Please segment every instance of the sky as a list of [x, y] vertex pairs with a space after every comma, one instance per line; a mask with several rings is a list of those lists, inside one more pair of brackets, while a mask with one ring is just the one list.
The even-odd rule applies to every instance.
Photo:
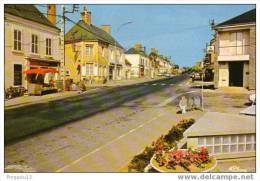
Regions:
[[[84, 5], [89, 9], [92, 13], [92, 24], [99, 26], [106, 24], [110, 24], [113, 37], [117, 39], [122, 46], [126, 49], [132, 48], [135, 43], [140, 43], [146, 47], [146, 51], [149, 53], [151, 48], [156, 48], [160, 54], [170, 57], [172, 61], [182, 67], [185, 66], [191, 66], [203, 58], [204, 54], [203, 50], [205, 49], [206, 43], [211, 40], [213, 33], [209, 24], [210, 20], [214, 19], [216, 24], [220, 23], [254, 8], [255, 8], [255, 5], [179, 5], [128, 5], [95, 5]], [[66, 14], [66, 16], [76, 22], [80, 21], [80, 12], [83, 10], [84, 4], [80, 4], [78, 12], [70, 13]], [[66, 21], [65, 31], [68, 31], [74, 24], [68, 21]], [[43, 5], [37, 5], [36, 7], [46, 14], [46, 7]], [[72, 5], [66, 5], [65, 7], [68, 11], [72, 9]], [[57, 14], [60, 14], [61, 9], [60, 4], [57, 8]], [[119, 27], [126, 22], [133, 22], [124, 26], [123, 26], [118, 30]], [[58, 17], [58, 27], [61, 25]]]

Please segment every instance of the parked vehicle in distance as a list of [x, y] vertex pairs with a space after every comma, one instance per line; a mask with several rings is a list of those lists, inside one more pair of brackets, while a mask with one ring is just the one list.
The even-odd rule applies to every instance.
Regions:
[[156, 75], [160, 77], [164, 75], [162, 73], [158, 73], [158, 74]]
[[191, 77], [192, 79], [192, 81], [198, 80], [202, 80], [202, 77], [200, 73], [193, 73]]

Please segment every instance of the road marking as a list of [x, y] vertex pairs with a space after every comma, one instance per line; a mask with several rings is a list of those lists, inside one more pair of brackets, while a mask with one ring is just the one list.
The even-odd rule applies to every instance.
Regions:
[[155, 83], [151, 85], [155, 86], [158, 84]]
[[54, 172], [63, 172], [61, 171], [79, 162], [85, 158], [97, 152], [103, 148], [104, 148], [117, 141], [133, 132], [141, 128], [145, 125], [155, 120], [164, 114], [160, 113], [157, 116], [150, 120], [145, 122], [142, 124], [127, 132], [112, 140], [101, 146], [97, 148], [85, 155], [74, 161], [69, 164], [66, 165], [61, 168], [60, 168]]
[[167, 84], [163, 83], [160, 85], [164, 86]]

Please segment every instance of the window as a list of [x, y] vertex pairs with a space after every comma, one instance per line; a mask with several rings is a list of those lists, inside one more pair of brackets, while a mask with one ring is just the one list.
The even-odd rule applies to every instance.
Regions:
[[31, 52], [34, 53], [38, 53], [38, 36], [34, 34], [32, 34], [32, 45], [31, 49], [32, 47]]
[[93, 53], [93, 46], [86, 46], [86, 56], [88, 57], [92, 57]]
[[111, 49], [110, 54], [110, 59], [113, 60], [114, 58], [114, 53]]
[[93, 75], [93, 64], [86, 64], [86, 75], [88, 76]]
[[22, 85], [22, 65], [18, 64], [14, 64], [14, 84], [15, 86], [20, 85]]
[[222, 33], [220, 37], [219, 48], [219, 54], [223, 56], [230, 55], [244, 55], [249, 54], [249, 33], [246, 31], [237, 31], [237, 32], [223, 33]]
[[51, 39], [50, 38], [46, 38], [46, 55], [51, 55], [52, 54], [51, 47]]
[[103, 71], [102, 68], [104, 68], [100, 65], [98, 68], [98, 76], [102, 76]]
[[14, 50], [21, 51], [21, 31], [19, 30], [14, 30]]
[[219, 136], [199, 137], [198, 140], [198, 147], [204, 147], [204, 146], [208, 148], [209, 153], [214, 154], [225, 153], [240, 152], [244, 152], [255, 151], [255, 135], [253, 134], [249, 134], [247, 135], [233, 135]]
[[106, 48], [102, 47], [102, 56], [105, 57], [106, 56], [105, 53], [105, 49]]

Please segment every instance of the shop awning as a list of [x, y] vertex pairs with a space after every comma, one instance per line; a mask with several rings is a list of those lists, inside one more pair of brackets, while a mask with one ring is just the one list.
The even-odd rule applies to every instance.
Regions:
[[58, 73], [58, 71], [56, 69], [52, 68], [35, 68], [37, 69], [32, 69], [24, 71], [25, 74], [39, 74], [54, 73]]

